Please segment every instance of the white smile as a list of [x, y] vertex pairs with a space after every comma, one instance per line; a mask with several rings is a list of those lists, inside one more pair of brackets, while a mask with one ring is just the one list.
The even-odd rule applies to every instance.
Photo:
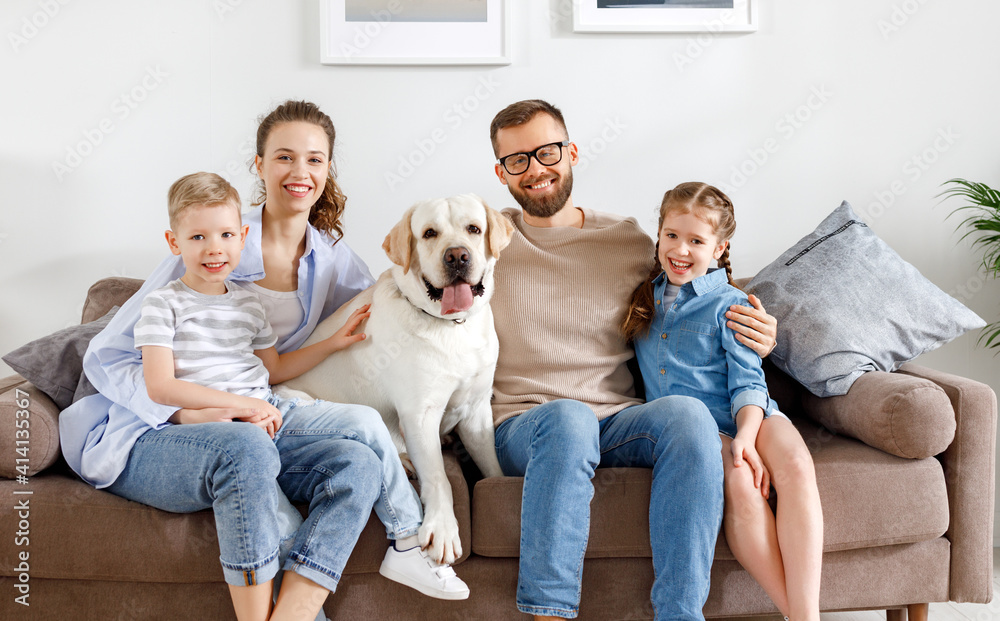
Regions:
[[225, 265], [225, 262], [222, 262], [218, 263], [205, 263], [204, 265], [208, 268], [212, 269], [219, 268]]
[[553, 181], [554, 180], [550, 179], [545, 181], [534, 184], [530, 184], [526, 186], [530, 189], [534, 190], [538, 190], [543, 189], [552, 185]]
[[694, 264], [690, 263], [684, 263], [669, 259], [671, 266], [678, 270], [682, 270], [690, 268]]
[[307, 192], [311, 190], [311, 186], [290, 184], [285, 186], [289, 190], [293, 192], [297, 192], [301, 193], [303, 192]]

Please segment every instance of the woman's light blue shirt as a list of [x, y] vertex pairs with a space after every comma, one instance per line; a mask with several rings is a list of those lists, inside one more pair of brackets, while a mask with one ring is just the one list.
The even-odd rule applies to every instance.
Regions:
[[667, 282], [664, 272], [654, 280], [655, 312], [648, 334], [635, 340], [635, 349], [645, 387], [647, 402], [666, 395], [684, 395], [698, 398], [708, 407], [724, 433], [735, 436], [735, 415], [745, 405], [759, 405], [767, 416], [776, 407], [769, 397], [760, 358], [755, 352], [735, 339], [735, 333], [727, 327], [725, 313], [732, 304], [750, 305], [744, 292], [729, 285], [725, 269], [714, 269], [707, 274], [683, 285], [672, 305], [665, 309], [661, 303]]
[[[140, 290], [122, 306], [105, 329], [93, 339], [83, 359], [84, 372], [99, 393], [79, 400], [61, 413], [59, 421], [61, 447], [67, 462], [82, 478], [98, 488], [106, 487], [114, 482], [125, 466], [131, 449], [138, 437], [147, 431], [168, 425], [167, 419], [179, 408], [159, 404], [149, 399], [143, 376], [140, 352], [134, 346], [133, 328], [139, 317], [141, 303], [148, 292], [161, 287], [183, 275], [184, 267], [180, 257], [172, 256], [162, 262], [147, 279]], [[281, 353], [299, 349], [319, 322], [374, 282], [366, 264], [341, 240], [335, 246], [329, 236], [309, 225], [306, 235], [306, 247], [298, 267], [298, 295], [303, 308], [304, 319], [297, 329], [276, 344]], [[240, 263], [228, 278], [238, 281], [256, 281], [265, 277], [261, 249], [261, 207], [243, 215], [243, 222], [250, 227]]]

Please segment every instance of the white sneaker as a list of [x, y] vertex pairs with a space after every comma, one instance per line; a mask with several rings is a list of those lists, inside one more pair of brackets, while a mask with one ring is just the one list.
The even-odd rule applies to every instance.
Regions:
[[427, 553], [418, 546], [405, 551], [398, 551], [390, 544], [382, 563], [379, 572], [384, 577], [414, 589], [430, 597], [447, 600], [459, 600], [468, 599], [470, 592], [468, 586], [458, 577], [450, 565], [437, 563], [429, 557]]

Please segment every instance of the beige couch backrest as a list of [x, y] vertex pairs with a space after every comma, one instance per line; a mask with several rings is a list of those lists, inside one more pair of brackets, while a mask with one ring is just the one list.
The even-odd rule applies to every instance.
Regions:
[[144, 281], [140, 279], [121, 277], [109, 277], [98, 281], [90, 287], [82, 312], [81, 323], [87, 323], [103, 316], [114, 306], [120, 306], [132, 296], [142, 285]]

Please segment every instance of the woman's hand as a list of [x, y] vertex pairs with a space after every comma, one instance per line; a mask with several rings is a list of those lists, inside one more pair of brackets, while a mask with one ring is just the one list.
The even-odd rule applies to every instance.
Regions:
[[354, 333], [359, 327], [363, 321], [370, 317], [370, 312], [371, 304], [366, 304], [353, 311], [343, 326], [335, 333], [326, 339], [330, 346], [331, 353], [339, 351], [365, 339], [366, 335], [362, 332], [357, 334]]
[[776, 319], [772, 316], [767, 314], [761, 302], [754, 294], [748, 296], [752, 307], [733, 305], [725, 315], [729, 320], [726, 325], [735, 332], [735, 339], [747, 346], [763, 358], [770, 354], [776, 345]]
[[753, 443], [746, 442], [737, 435], [731, 443], [734, 468], [738, 468], [743, 466], [744, 462], [750, 467], [754, 475], [754, 487], [760, 489], [761, 493], [764, 498], [768, 498], [770, 486], [770, 476], [768, 470], [764, 465]]
[[343, 326], [329, 337], [297, 350], [279, 354], [274, 347], [254, 352], [262, 361], [269, 374], [269, 384], [278, 384], [300, 376], [315, 367], [332, 354], [365, 339], [365, 333], [353, 334], [370, 315], [370, 304], [366, 304], [353, 311]]

